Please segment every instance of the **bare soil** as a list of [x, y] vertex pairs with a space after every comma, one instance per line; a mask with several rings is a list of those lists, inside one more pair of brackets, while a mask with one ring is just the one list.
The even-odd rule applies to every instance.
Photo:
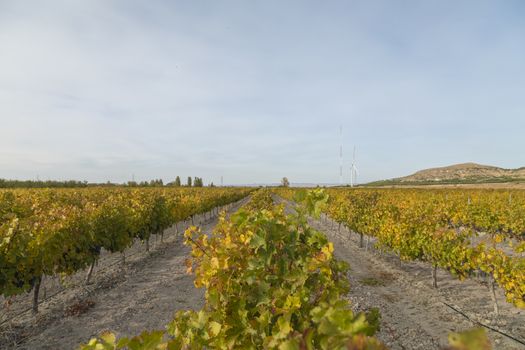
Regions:
[[[499, 307], [499, 316], [494, 314], [491, 295], [484, 280], [471, 279], [461, 282], [446, 271], [438, 270], [438, 289], [432, 288], [431, 265], [420, 262], [403, 262], [393, 255], [380, 252], [374, 249], [372, 240], [368, 245], [368, 249], [359, 247], [359, 235], [348, 231], [326, 217], [322, 220], [312, 220], [311, 225], [326, 234], [334, 244], [336, 258], [349, 262], [351, 290], [349, 297], [355, 311], [366, 311], [375, 307], [379, 308], [381, 315], [381, 328], [377, 336], [392, 349], [442, 349], [447, 343], [448, 333], [460, 331], [479, 326], [478, 322], [508, 334], [525, 342], [525, 312], [506, 302], [502, 290], [497, 291], [497, 300]], [[494, 349], [525, 349], [524, 345], [498, 333], [487, 329]], [[458, 312], [464, 313], [470, 320]]]
[[[119, 336], [135, 335], [146, 329], [163, 329], [177, 310], [201, 308], [204, 302], [204, 290], [194, 288], [193, 276], [185, 274], [184, 262], [190, 250], [182, 244], [182, 237], [173, 228], [165, 232], [164, 243], [153, 244], [151, 253], [144, 253], [144, 245], [138, 244], [136, 252], [128, 254], [125, 267], [118, 263], [120, 256], [108, 256], [95, 271], [92, 284], [83, 286], [85, 271], [71, 278], [68, 287], [43, 303], [37, 318], [28, 312], [19, 314], [30, 305], [30, 296], [22, 296], [8, 309], [2, 308], [3, 320], [17, 314], [19, 316], [0, 327], [0, 349], [73, 349], [105, 330], [112, 330]], [[336, 257], [348, 262], [351, 268], [349, 275], [352, 290], [348, 296], [355, 311], [362, 311], [377, 307], [381, 314], [381, 328], [377, 336], [392, 349], [440, 349], [446, 344], [448, 332], [467, 329], [476, 326], [475, 320], [525, 341], [525, 312], [505, 302], [502, 291], [497, 292], [501, 315], [495, 317], [489, 291], [483, 281], [472, 279], [460, 282], [445, 271], [438, 271], [438, 289], [432, 288], [431, 269], [427, 264], [415, 262], [401, 262], [394, 256], [376, 251], [371, 241], [368, 249], [359, 248], [357, 236], [325, 218], [309, 222], [312, 226], [327, 234], [334, 244]], [[488, 333], [495, 350], [525, 349], [523, 345], [489, 329]], [[210, 233], [218, 220], [209, 216], [197, 218], [203, 231]], [[179, 223], [179, 232], [192, 223]], [[49, 279], [47, 288], [52, 292], [54, 280]], [[447, 304], [466, 314], [471, 320], [453, 310]], [[238, 203], [230, 208], [230, 212], [240, 207]]]
[[[139, 242], [127, 252], [126, 262], [122, 266], [120, 254], [106, 254], [93, 274], [93, 281], [90, 285], [84, 286], [85, 270], [69, 278], [65, 288], [54, 278], [47, 278], [47, 292], [56, 295], [44, 301], [37, 316], [22, 311], [29, 309], [32, 295], [23, 295], [17, 298], [9, 308], [2, 308], [2, 319], [15, 318], [0, 327], [0, 349], [76, 349], [81, 343], [85, 343], [105, 330], [111, 330], [119, 336], [134, 336], [145, 330], [163, 329], [177, 310], [200, 309], [204, 303], [204, 290], [195, 288], [193, 275], [187, 275], [184, 261], [189, 255], [189, 248], [183, 245], [182, 231], [193, 223], [189, 220], [167, 230], [164, 234], [164, 242], [160, 243], [160, 237], [152, 239], [150, 253], [145, 252], [145, 246]], [[195, 223], [201, 227], [202, 231], [209, 234], [217, 223], [217, 218], [209, 214], [195, 218]], [[236, 211], [243, 201], [229, 207], [228, 212]]]
[[[473, 279], [460, 281], [444, 270], [437, 270], [438, 289], [432, 288], [431, 266], [425, 263], [400, 261], [397, 256], [376, 250], [372, 239], [365, 238], [363, 248], [360, 247], [360, 235], [348, 230], [323, 214], [318, 220], [309, 218], [309, 225], [326, 234], [334, 246], [335, 258], [348, 262], [350, 266], [349, 277], [351, 288], [348, 297], [354, 311], [359, 312], [378, 308], [381, 314], [380, 329], [376, 336], [392, 350], [416, 349], [428, 350], [445, 348], [448, 344], [448, 334], [478, 327], [481, 323], [518, 339], [521, 343], [488, 329], [487, 333], [495, 350], [525, 350], [525, 312], [506, 302], [501, 289], [496, 292], [499, 314], [495, 316], [491, 296], [484, 280]], [[287, 212], [292, 212], [295, 204], [276, 197], [277, 202], [285, 203]]]

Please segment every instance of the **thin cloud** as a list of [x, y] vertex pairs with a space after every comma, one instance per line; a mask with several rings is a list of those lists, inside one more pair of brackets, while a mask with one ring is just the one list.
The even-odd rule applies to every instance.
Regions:
[[510, 167], [524, 166], [521, 151], [525, 145], [521, 132], [525, 126], [522, 116], [525, 75], [521, 64], [525, 60], [523, 10], [521, 2], [413, 2], [365, 1], [320, 3], [312, 1], [196, 2], [150, 1], [61, 1], [41, 2], [3, 1], [0, 6], [0, 177], [27, 178], [85, 179], [91, 181], [128, 181], [134, 173], [136, 179], [163, 178], [168, 181], [176, 176], [199, 176], [218, 184], [221, 174], [227, 183], [275, 182], [286, 175], [294, 182], [337, 182], [339, 178], [339, 125], [344, 125], [345, 174], [348, 178], [352, 147], [357, 144], [360, 180], [366, 181], [403, 175], [423, 167], [470, 161]]

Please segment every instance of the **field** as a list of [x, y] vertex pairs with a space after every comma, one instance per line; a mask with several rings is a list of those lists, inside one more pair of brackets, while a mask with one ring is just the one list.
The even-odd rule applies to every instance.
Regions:
[[268, 1], [107, 1], [0, 1], [0, 350], [525, 350], [525, 128], [523, 88], [525, 84], [525, 5], [523, 1]]
[[[47, 285], [47, 294], [52, 295], [59, 292], [56, 296], [43, 299], [37, 319], [29, 312], [19, 313], [31, 307], [31, 295], [21, 295], [10, 308], [6, 316], [11, 317], [18, 315], [16, 321], [21, 327], [10, 330], [4, 327], [4, 346], [6, 340], [22, 342], [17, 348], [24, 349], [42, 348], [47, 349], [75, 349], [79, 344], [108, 329], [114, 330], [120, 335], [132, 335], [140, 333], [144, 329], [161, 329], [172, 317], [174, 312], [179, 309], [200, 308], [204, 302], [204, 291], [195, 288], [192, 276], [187, 274], [184, 262], [191, 251], [183, 244], [182, 232], [193, 224], [191, 219], [177, 223], [178, 228], [174, 227], [166, 230], [163, 244], [159, 238], [152, 244], [150, 252], [146, 252], [144, 243], [138, 241], [126, 251], [126, 263], [122, 264], [120, 257], [107, 254], [100, 259], [90, 284], [84, 284], [86, 270], [67, 278], [65, 288], [56, 280], [49, 281]], [[210, 212], [194, 217], [194, 222], [200, 226], [204, 232], [210, 232], [217, 222], [217, 218], [214, 213]], [[229, 206], [229, 212], [239, 208], [240, 203]]]
[[[113, 333], [124, 346], [142, 348], [180, 347], [205, 348], [281, 348], [364, 349], [443, 349], [489, 349], [483, 341], [485, 332], [494, 349], [523, 349], [525, 338], [525, 243], [525, 193], [517, 190], [454, 189], [337, 189], [302, 191], [283, 188], [271, 190], [223, 189], [96, 189], [12, 190], [1, 192], [1, 286], [3, 302], [0, 347], [19, 349], [72, 349], [98, 336], [86, 349], [103, 345], [113, 349]], [[475, 328], [476, 337], [455, 333]], [[148, 333], [132, 339], [144, 330], [164, 329], [168, 331]]]

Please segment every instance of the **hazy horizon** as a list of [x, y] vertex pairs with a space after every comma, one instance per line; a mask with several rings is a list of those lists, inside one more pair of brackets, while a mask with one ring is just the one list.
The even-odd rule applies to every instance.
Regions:
[[219, 185], [222, 175], [225, 184], [276, 183], [285, 175], [293, 183], [339, 183], [339, 126], [343, 125], [344, 182], [349, 182], [353, 146], [357, 146], [358, 183], [409, 175], [421, 169], [471, 162], [509, 168], [524, 167], [523, 150], [525, 70], [524, 24], [525, 3], [518, 1], [425, 1], [336, 1], [325, 3], [310, 1], [148, 1], [102, 0], [84, 1], [0, 1], [0, 179], [85, 180], [92, 182], [121, 182], [162, 178], [165, 182], [197, 176]]

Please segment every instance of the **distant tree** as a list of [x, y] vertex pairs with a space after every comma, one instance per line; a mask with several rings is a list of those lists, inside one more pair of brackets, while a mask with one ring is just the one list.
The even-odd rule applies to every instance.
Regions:
[[194, 187], [203, 187], [203, 182], [202, 178], [196, 177], [194, 179]]
[[190, 187], [192, 186], [192, 180], [191, 176], [188, 176], [187, 181], [187, 186]]
[[288, 179], [286, 178], [288, 177], [283, 177], [281, 181], [281, 186], [284, 187], [289, 187], [290, 184]]
[[181, 181], [179, 176], [177, 176], [175, 180], [174, 185], [176, 187], [180, 187], [181, 185]]
[[212, 181], [209, 186], [210, 187], [215, 187], [214, 183]]

